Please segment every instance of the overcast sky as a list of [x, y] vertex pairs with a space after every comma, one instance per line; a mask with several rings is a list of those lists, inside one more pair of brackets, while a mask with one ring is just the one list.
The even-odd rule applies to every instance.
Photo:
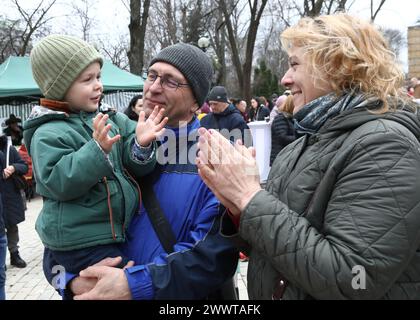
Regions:
[[[128, 12], [122, 4], [120, 0], [98, 0], [92, 11], [97, 21], [95, 35], [111, 36], [110, 38], [117, 37], [122, 34], [128, 34], [128, 29], [129, 17]], [[420, 0], [387, 0], [381, 10], [375, 22], [380, 25], [389, 28], [401, 30], [406, 38], [408, 26], [414, 25], [420, 17]], [[367, 19], [370, 17], [370, 1], [362, 0], [354, 0], [355, 4], [350, 9], [350, 13], [354, 14]], [[72, 1], [59, 0], [51, 12], [51, 16], [62, 16], [71, 11], [71, 2], [78, 2]], [[400, 57], [407, 72], [407, 46], [401, 49]], [[33, 7], [40, 2], [38, 0], [19, 0], [26, 8]], [[15, 9], [9, 3], [9, 7], [6, 6], [7, 16]], [[54, 21], [56, 25], [65, 25], [62, 19], [58, 18]], [[60, 32], [59, 28], [54, 27], [54, 32]], [[380, 0], [376, 0], [374, 3], [379, 4]]]
[[[415, 25], [417, 20], [420, 19], [420, 0], [387, 0], [381, 10], [375, 21], [375, 23], [384, 27], [389, 28], [397, 29], [402, 31], [406, 39], [407, 36], [407, 30], [409, 26]], [[367, 19], [370, 17], [370, 1], [357, 1], [355, 5], [351, 8], [351, 13]], [[408, 72], [408, 50], [406, 44], [400, 52], [400, 59], [404, 66], [405, 71]], [[380, 1], [376, 1], [378, 4]]]

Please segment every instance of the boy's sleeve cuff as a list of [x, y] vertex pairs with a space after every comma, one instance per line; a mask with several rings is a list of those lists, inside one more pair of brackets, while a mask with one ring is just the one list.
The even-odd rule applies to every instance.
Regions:
[[140, 146], [136, 138], [134, 138], [134, 142], [132, 145], [132, 150], [131, 148], [133, 160], [134, 159], [141, 163], [148, 162], [154, 155], [154, 144], [150, 142], [149, 146], [145, 147]]
[[60, 287], [58, 290], [63, 300], [73, 300], [74, 295], [72, 291], [70, 290], [69, 285], [73, 279], [77, 277], [78, 275], [76, 274], [65, 272], [65, 285]]

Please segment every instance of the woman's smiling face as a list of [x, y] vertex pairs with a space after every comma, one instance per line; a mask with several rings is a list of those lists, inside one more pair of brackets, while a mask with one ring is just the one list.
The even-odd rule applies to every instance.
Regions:
[[289, 53], [289, 69], [283, 77], [281, 81], [282, 85], [289, 88], [293, 97], [294, 108], [293, 113], [295, 113], [301, 109], [305, 105], [312, 101], [333, 91], [330, 85], [324, 82], [320, 85], [321, 83], [314, 85], [314, 75], [305, 58], [303, 48], [299, 47], [293, 47]]

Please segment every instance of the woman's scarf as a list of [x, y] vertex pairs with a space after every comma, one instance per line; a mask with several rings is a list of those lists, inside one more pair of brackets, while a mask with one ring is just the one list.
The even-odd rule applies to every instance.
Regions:
[[295, 129], [299, 135], [309, 134], [310, 135], [316, 133], [324, 125], [326, 121], [336, 116], [346, 110], [364, 107], [381, 106], [381, 101], [373, 97], [366, 97], [366, 95], [358, 93], [346, 93], [341, 96], [337, 96], [335, 93], [331, 93], [324, 96], [317, 98], [306, 105], [294, 115], [294, 123]]

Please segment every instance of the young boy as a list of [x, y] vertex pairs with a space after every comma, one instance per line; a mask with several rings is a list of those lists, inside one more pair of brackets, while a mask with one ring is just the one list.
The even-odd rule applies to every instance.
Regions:
[[[53, 35], [45, 38], [31, 52], [31, 63], [33, 76], [45, 97], [38, 106], [34, 107], [30, 116], [24, 124], [24, 139], [32, 159], [38, 193], [43, 196], [43, 207], [36, 223], [36, 229], [46, 248], [44, 255], [51, 255], [67, 272], [75, 273], [107, 257], [122, 256], [118, 244], [125, 241], [125, 230], [140, 203], [140, 190], [131, 174], [137, 178], [151, 172], [156, 162], [154, 139], [162, 133], [168, 118], [163, 118], [163, 108], [159, 111], [157, 106], [147, 121], [143, 111], [137, 124], [127, 118], [124, 114], [102, 109], [98, 110], [103, 89], [100, 79], [100, 74], [103, 61], [98, 52], [89, 44], [77, 38], [61, 35]], [[122, 267], [127, 261], [123, 258]]]

